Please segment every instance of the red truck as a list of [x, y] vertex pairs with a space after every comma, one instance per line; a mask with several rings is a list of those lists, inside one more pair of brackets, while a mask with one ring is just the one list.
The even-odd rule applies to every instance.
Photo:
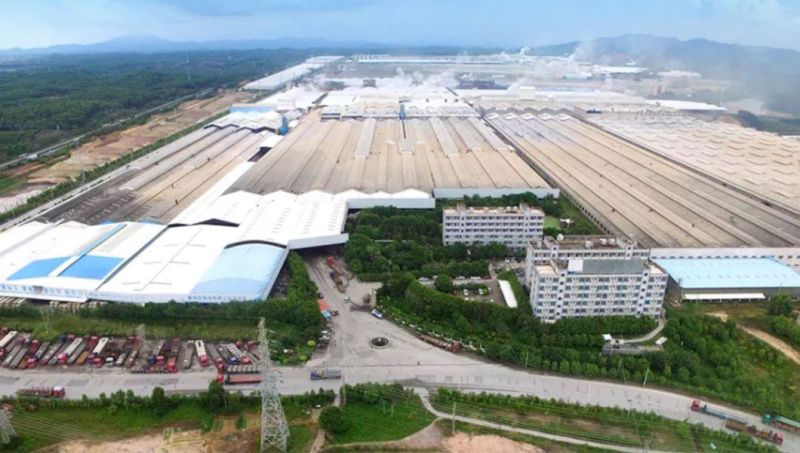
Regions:
[[778, 432], [763, 430], [758, 429], [755, 425], [749, 425], [745, 422], [734, 419], [728, 419], [725, 423], [725, 427], [732, 430], [748, 434], [754, 437], [774, 443], [777, 445], [782, 445], [783, 441], [783, 435]]
[[450, 352], [456, 353], [462, 350], [462, 346], [459, 342], [453, 341], [449, 341], [430, 336], [431, 335], [421, 334], [418, 338], [425, 342]]
[[46, 398], [65, 398], [65, 390], [63, 387], [58, 386], [54, 387], [34, 387], [17, 390], [17, 396], [35, 397]]
[[[252, 384], [259, 384], [262, 380], [260, 374], [228, 374], [224, 379], [224, 383], [227, 385]], [[218, 374], [217, 381], [219, 382], [222, 378], [223, 374]]]

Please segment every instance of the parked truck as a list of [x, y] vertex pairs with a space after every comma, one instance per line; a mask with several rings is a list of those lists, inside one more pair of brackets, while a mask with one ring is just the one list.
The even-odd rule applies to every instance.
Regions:
[[205, 347], [205, 343], [201, 340], [195, 340], [195, 347], [198, 359], [202, 367], [207, 367], [209, 364], [209, 358]]
[[32, 397], [47, 398], [65, 398], [65, 391], [64, 387], [57, 386], [55, 387], [34, 387], [21, 389], [16, 392], [18, 396]]
[[[224, 378], [224, 383], [228, 385], [256, 384], [260, 383], [262, 379], [260, 374], [229, 374]], [[218, 382], [220, 379], [221, 373], [218, 376]]]
[[0, 349], [6, 350], [12, 343], [12, 342], [16, 337], [18, 335], [18, 331], [11, 331], [7, 333], [0, 340]]
[[755, 425], [748, 425], [747, 423], [736, 419], [730, 418], [725, 421], [725, 427], [735, 431], [745, 433], [757, 438], [774, 443], [781, 446], [783, 442], [783, 435], [778, 432], [763, 430], [758, 429]]
[[342, 373], [340, 369], [325, 368], [323, 369], [315, 369], [310, 372], [310, 379], [313, 380], [341, 379]]
[[459, 342], [446, 340], [437, 338], [426, 334], [421, 334], [418, 338], [425, 342], [450, 352], [456, 353], [462, 350], [462, 346]]
[[780, 416], [775, 416], [768, 414], [764, 414], [762, 417], [762, 422], [767, 425], [782, 429], [800, 435], [800, 422]]
[[698, 400], [693, 400], [691, 407], [691, 411], [703, 413], [725, 420], [732, 418], [730, 415], [722, 411], [713, 408], [704, 403], [703, 403]]

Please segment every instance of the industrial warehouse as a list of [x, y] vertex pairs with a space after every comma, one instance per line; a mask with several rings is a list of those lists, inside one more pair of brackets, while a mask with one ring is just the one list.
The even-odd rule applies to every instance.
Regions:
[[[631, 68], [580, 67], [595, 74], [579, 82], [548, 73], [542, 88], [524, 85], [526, 63], [489, 58], [425, 59], [362, 56], [318, 58], [244, 86], [246, 90], [266, 92], [268, 96], [251, 104], [234, 104], [228, 114], [150, 153], [0, 234], [0, 296], [80, 302], [92, 300], [139, 303], [168, 301], [211, 303], [260, 299], [269, 296], [289, 251], [341, 245], [349, 239], [343, 228], [350, 211], [379, 206], [431, 210], [439, 199], [531, 193], [539, 197], [567, 197], [607, 236], [543, 238], [544, 214], [535, 209], [535, 219], [512, 237], [508, 226], [481, 222], [481, 238], [443, 230], [443, 242], [489, 242], [502, 236], [511, 247], [527, 250], [525, 286], [535, 288], [536, 275], [637, 280], [652, 294], [630, 304], [631, 294], [619, 293], [627, 314], [659, 316], [667, 273], [673, 290], [745, 298], [794, 288], [800, 256], [800, 217], [797, 213], [797, 142], [715, 120], [725, 109], [702, 103], [658, 101], [612, 91], [594, 82], [594, 77], [621, 74], [613, 83], [630, 84]], [[759, 260], [760, 275], [784, 275], [761, 286], [738, 287], [727, 277], [707, 287], [690, 287], [702, 264], [711, 259]], [[564, 312], [544, 307], [548, 292], [543, 290], [543, 298], [530, 301], [550, 321], [563, 317], [620, 314], [599, 301], [589, 310], [576, 305]], [[571, 63], [554, 58], [548, 71], [574, 71]], [[494, 72], [501, 74], [507, 86], [481, 79]], [[404, 63], [417, 70], [411, 77], [395, 69]], [[450, 71], [468, 67], [474, 71], [455, 79]], [[510, 205], [490, 212], [521, 209]]]

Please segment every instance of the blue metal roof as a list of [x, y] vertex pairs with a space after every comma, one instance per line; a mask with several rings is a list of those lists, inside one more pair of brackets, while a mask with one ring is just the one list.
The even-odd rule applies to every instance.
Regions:
[[59, 276], [64, 277], [69, 277], [90, 279], [103, 280], [124, 260], [122, 258], [114, 257], [90, 255], [84, 255], [64, 270]]
[[800, 288], [800, 274], [789, 267], [777, 261], [766, 258], [708, 258], [704, 259], [684, 258], [655, 259], [654, 261], [660, 266], [684, 289], [723, 289], [768, 288]]
[[240, 295], [246, 295], [251, 299], [261, 298], [269, 290], [268, 286], [273, 282], [283, 264], [286, 252], [285, 248], [259, 243], [248, 243], [225, 249], [217, 258], [202, 278], [190, 292], [194, 295], [202, 294], [217, 295], [223, 294]]
[[47, 277], [51, 273], [69, 259], [69, 257], [59, 257], [55, 258], [43, 259], [32, 261], [8, 277], [8, 280], [19, 280], [23, 279]]

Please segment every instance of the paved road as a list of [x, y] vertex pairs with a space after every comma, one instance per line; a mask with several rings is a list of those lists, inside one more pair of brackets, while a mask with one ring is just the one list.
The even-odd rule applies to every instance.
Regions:
[[[334, 332], [330, 348], [303, 367], [279, 367], [277, 387], [281, 393], [296, 394], [320, 388], [337, 389], [344, 383], [383, 382], [399, 382], [418, 388], [450, 387], [472, 392], [484, 391], [511, 394], [525, 394], [577, 403], [655, 412], [662, 416], [678, 420], [687, 420], [715, 429], [723, 429], [723, 420], [690, 411], [691, 397], [653, 388], [600, 381], [594, 381], [542, 374], [508, 367], [465, 355], [455, 355], [431, 346], [416, 339], [413, 335], [388, 321], [375, 319], [365, 308], [353, 307], [374, 286], [354, 283], [346, 291], [354, 302], [344, 303], [344, 296], [333, 288], [327, 276], [327, 269], [322, 259], [311, 259], [310, 274], [329, 304], [341, 313], [330, 322]], [[138, 394], [149, 394], [154, 386], [160, 386], [169, 392], [195, 392], [205, 389], [214, 376], [214, 371], [188, 372], [171, 375], [134, 375], [115, 369], [102, 369], [89, 373], [65, 370], [61, 372], [30, 370], [22, 372], [0, 368], [0, 394], [13, 394], [17, 389], [32, 386], [65, 386], [69, 397], [79, 398], [83, 394], [93, 397], [103, 392], [108, 394], [120, 389], [129, 389]], [[340, 381], [311, 381], [308, 377], [309, 369], [319, 365], [342, 368], [344, 378]], [[760, 427], [760, 417], [720, 405], [712, 405]], [[800, 451], [800, 436], [785, 432], [784, 451]], [[368, 340], [376, 335], [390, 339], [389, 346], [381, 350], [371, 347]], [[246, 392], [256, 390], [254, 386], [243, 386], [239, 389]]]

